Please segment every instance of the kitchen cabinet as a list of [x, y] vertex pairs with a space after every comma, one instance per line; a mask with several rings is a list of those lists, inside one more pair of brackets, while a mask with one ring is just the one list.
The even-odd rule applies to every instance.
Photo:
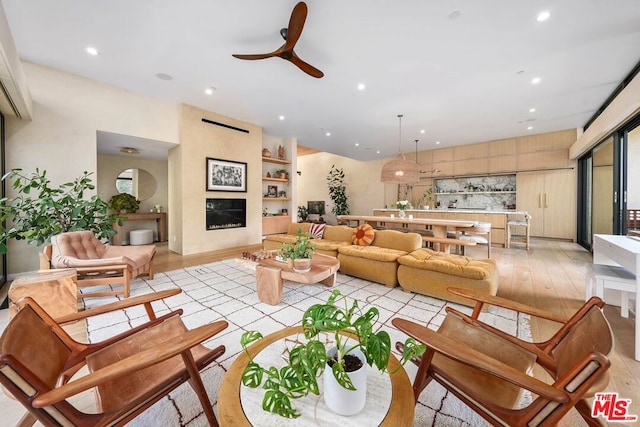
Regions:
[[532, 215], [530, 226], [531, 236], [567, 239], [575, 241], [576, 221], [576, 171], [572, 169], [549, 171], [527, 172], [518, 173], [516, 178], [517, 196], [517, 210], [526, 211]]

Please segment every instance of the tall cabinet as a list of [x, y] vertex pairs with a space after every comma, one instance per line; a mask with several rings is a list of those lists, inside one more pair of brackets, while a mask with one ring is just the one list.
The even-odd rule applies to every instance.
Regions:
[[519, 172], [516, 179], [517, 187], [517, 209], [528, 212], [532, 215], [531, 224], [531, 235], [541, 237], [570, 239], [575, 241], [576, 193], [576, 171], [572, 169], [529, 172]]

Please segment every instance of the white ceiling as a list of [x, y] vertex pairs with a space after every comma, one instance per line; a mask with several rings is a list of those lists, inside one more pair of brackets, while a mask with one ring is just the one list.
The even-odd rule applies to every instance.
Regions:
[[[394, 156], [398, 149], [398, 114], [403, 114], [402, 150], [412, 152], [418, 139], [418, 150], [440, 147], [581, 127], [640, 59], [640, 2], [636, 0], [307, 0], [309, 11], [305, 27], [295, 50], [299, 57], [326, 73], [323, 79], [312, 78], [280, 58], [246, 62], [232, 57], [232, 53], [264, 53], [277, 49], [283, 42], [278, 31], [287, 25], [296, 0], [121, 0], [99, 1], [73, 0], [1, 0], [19, 53], [23, 59], [57, 68], [148, 95], [189, 104], [260, 125], [266, 134], [283, 138], [298, 137], [298, 144], [362, 160]], [[536, 14], [548, 9], [552, 16], [545, 22], [536, 22]], [[94, 58], [84, 52], [89, 44], [101, 53]], [[172, 81], [158, 80], [157, 72], [172, 75]], [[217, 88], [211, 97], [203, 94], [206, 87]], [[543, 80], [535, 86], [529, 82], [536, 76]], [[356, 90], [359, 83], [367, 85], [364, 91]]]

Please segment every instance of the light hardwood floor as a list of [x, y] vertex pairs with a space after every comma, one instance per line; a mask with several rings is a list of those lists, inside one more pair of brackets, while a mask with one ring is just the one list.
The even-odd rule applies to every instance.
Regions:
[[[500, 273], [500, 282], [498, 295], [547, 310], [570, 315], [584, 303], [585, 265], [592, 262], [592, 255], [577, 244], [562, 241], [532, 239], [530, 251], [525, 251], [522, 246], [515, 244], [509, 249], [494, 247], [492, 251], [492, 258], [496, 259]], [[634, 314], [627, 319], [622, 318], [617, 307], [606, 306], [605, 312], [614, 332], [616, 340], [616, 347], [612, 356], [611, 378], [607, 391], [619, 393], [620, 398], [631, 399], [632, 414], [640, 415], [640, 362], [634, 361]], [[189, 256], [182, 256], [168, 250], [167, 245], [159, 245], [154, 265], [155, 271], [160, 272], [236, 257], [246, 250], [257, 250], [259, 246], [244, 247]], [[541, 341], [553, 334], [557, 327], [551, 322], [532, 319], [531, 326], [534, 341]], [[586, 425], [574, 411], [562, 421], [562, 426], [582, 426]], [[469, 247], [467, 254], [473, 257], [486, 257], [486, 248], [483, 246]], [[7, 318], [7, 310], [0, 310], [0, 331], [4, 328]], [[546, 373], [536, 371], [534, 375], [544, 377]], [[2, 401], [5, 397], [0, 395], [0, 408], [3, 408]], [[621, 426], [620, 422], [612, 425]]]

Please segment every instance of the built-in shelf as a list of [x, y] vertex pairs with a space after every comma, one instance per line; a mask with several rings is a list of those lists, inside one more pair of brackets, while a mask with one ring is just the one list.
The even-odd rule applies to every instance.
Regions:
[[263, 181], [278, 182], [288, 183], [291, 181], [288, 179], [277, 178], [269, 177], [263, 177], [262, 179]]
[[263, 197], [263, 201], [291, 201], [291, 198], [287, 197]]
[[275, 158], [269, 157], [262, 157], [262, 161], [265, 162], [277, 164], [281, 164], [283, 165], [287, 164], [291, 164], [291, 161], [289, 160], [283, 160]]
[[439, 195], [456, 195], [458, 194], [463, 195], [484, 194], [514, 194], [517, 192], [515, 191], [474, 191], [472, 192], [438, 192], [434, 194]]

